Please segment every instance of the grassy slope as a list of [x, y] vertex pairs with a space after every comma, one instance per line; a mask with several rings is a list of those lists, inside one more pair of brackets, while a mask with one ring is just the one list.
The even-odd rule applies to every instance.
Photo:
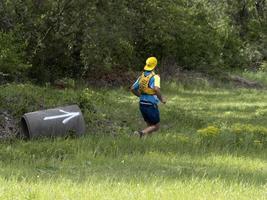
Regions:
[[[203, 87], [169, 84], [162, 88], [169, 100], [167, 106], [160, 106], [162, 117], [162, 129], [158, 134], [144, 140], [128, 137], [128, 133], [143, 125], [138, 109], [137, 100], [123, 89], [95, 91], [88, 96], [80, 98], [81, 91], [59, 91], [27, 85], [12, 85], [0, 87], [0, 108], [11, 110], [14, 115], [19, 116], [23, 113], [41, 108], [53, 107], [59, 105], [65, 105], [78, 102], [87, 108], [83, 110], [88, 127], [88, 135], [78, 139], [62, 139], [30, 141], [5, 141], [0, 144], [0, 199], [266, 199], [267, 183], [267, 161], [266, 148], [255, 148], [229, 147], [225, 144], [208, 146], [195, 143], [194, 137], [198, 129], [213, 125], [223, 128], [238, 123], [266, 126], [267, 116], [267, 94], [263, 91], [240, 89], [236, 90], [228, 89], [218, 89], [207, 86]], [[89, 133], [99, 133], [94, 135]]]

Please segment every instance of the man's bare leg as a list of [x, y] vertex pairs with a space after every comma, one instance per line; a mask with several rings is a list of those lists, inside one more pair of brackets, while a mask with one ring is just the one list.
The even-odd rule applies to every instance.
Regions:
[[144, 134], [142, 135], [148, 135], [154, 132], [159, 130], [160, 126], [160, 124], [158, 123], [154, 125], [147, 123], [147, 126], [144, 130], [140, 131]]

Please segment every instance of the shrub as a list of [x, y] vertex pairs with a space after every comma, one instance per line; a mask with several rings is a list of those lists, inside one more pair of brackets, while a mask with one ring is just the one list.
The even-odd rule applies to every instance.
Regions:
[[200, 137], [205, 138], [212, 138], [218, 136], [220, 133], [220, 129], [214, 126], [208, 126], [208, 127], [203, 129], [199, 129], [197, 132]]
[[206, 128], [201, 129], [197, 131], [197, 136], [199, 136], [201, 144], [205, 144], [208, 145], [213, 144], [213, 145], [225, 147], [226, 146], [231, 147], [239, 147], [246, 148], [255, 146], [260, 147], [264, 147], [267, 143], [267, 128], [262, 126], [247, 124], [240, 124], [238, 123], [231, 126], [232, 127], [222, 128], [218, 128], [214, 126], [209, 126]]
[[95, 110], [93, 105], [94, 105], [93, 101], [95, 100], [93, 98], [97, 95], [95, 91], [88, 89], [90, 88], [85, 88], [81, 93], [79, 96], [79, 105], [82, 109], [86, 109], [92, 111], [94, 111]]
[[24, 50], [24, 45], [17, 41], [16, 40], [12, 33], [5, 33], [0, 31], [0, 72], [6, 73], [9, 74], [13, 76], [18, 74], [23, 70], [31, 66], [24, 63], [27, 63], [25, 62], [23, 50]]
[[260, 66], [260, 69], [258, 70], [265, 72], [267, 72], [267, 61], [263, 62]]
[[64, 79], [59, 79], [54, 82], [54, 85], [58, 88], [62, 89], [66, 88], [70, 88], [74, 89], [75, 87], [75, 80], [70, 78], [62, 78]]
[[258, 143], [265, 145], [267, 141], [267, 128], [262, 126], [257, 126], [249, 124], [234, 124], [230, 129], [230, 133], [231, 131], [234, 135], [235, 133], [236, 140], [236, 144], [245, 144], [249, 145], [254, 144], [260, 144]]

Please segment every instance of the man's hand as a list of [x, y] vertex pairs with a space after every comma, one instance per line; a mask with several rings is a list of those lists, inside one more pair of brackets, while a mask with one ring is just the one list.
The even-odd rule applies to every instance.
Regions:
[[162, 96], [162, 101], [160, 101], [164, 104], [168, 103], [167, 102], [165, 98], [163, 97]]

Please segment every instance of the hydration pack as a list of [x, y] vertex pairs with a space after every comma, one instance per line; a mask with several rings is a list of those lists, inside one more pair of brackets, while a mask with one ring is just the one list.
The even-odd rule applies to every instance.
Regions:
[[153, 72], [152, 72], [147, 76], [146, 77], [144, 72], [143, 72], [139, 80], [139, 91], [141, 94], [145, 94], [154, 95], [156, 94], [155, 90], [149, 87], [149, 83], [151, 78], [154, 77], [155, 73]]

